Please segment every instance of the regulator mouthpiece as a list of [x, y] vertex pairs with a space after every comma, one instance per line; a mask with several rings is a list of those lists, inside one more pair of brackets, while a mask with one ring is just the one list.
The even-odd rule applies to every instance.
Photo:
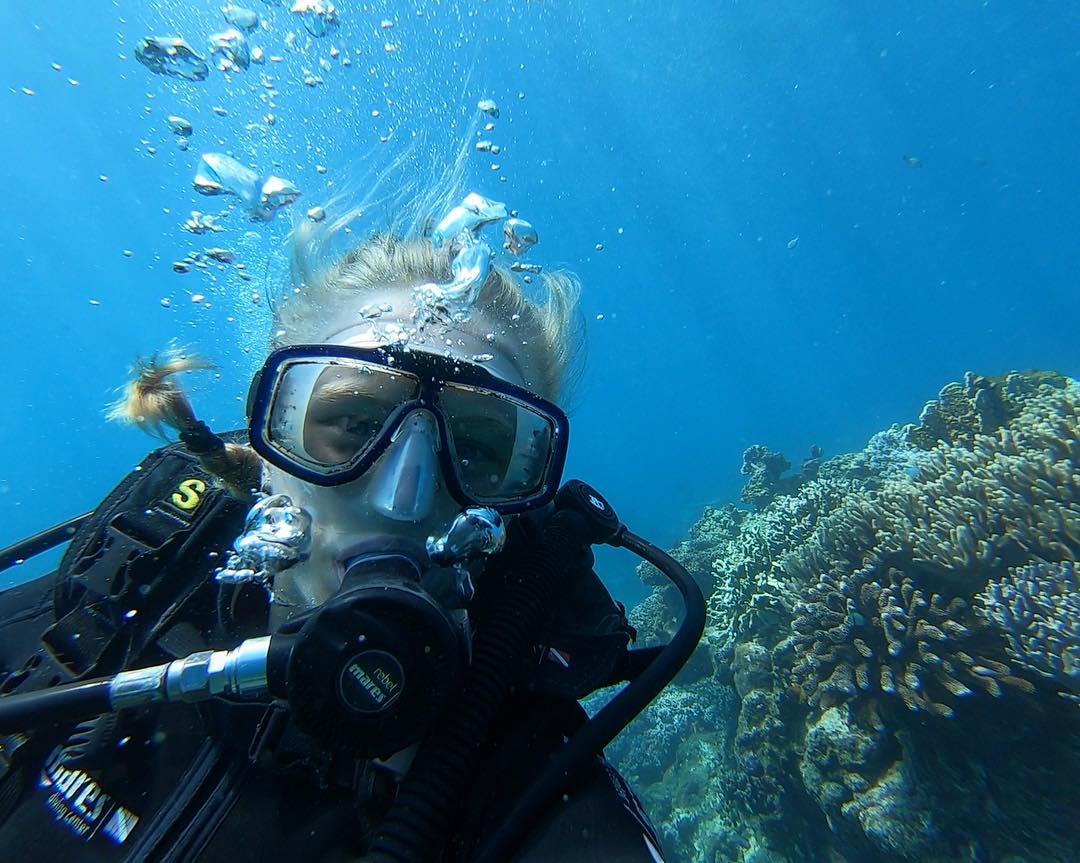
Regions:
[[438, 537], [427, 537], [426, 548], [431, 563], [447, 566], [481, 556], [492, 555], [502, 550], [506, 540], [506, 529], [501, 515], [492, 508], [467, 508], [455, 518], [446, 533]]

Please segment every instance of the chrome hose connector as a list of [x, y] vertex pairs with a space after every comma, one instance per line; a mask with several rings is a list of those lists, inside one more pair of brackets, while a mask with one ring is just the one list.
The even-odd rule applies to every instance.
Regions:
[[124, 671], [114, 676], [109, 685], [109, 694], [110, 702], [114, 710], [162, 702], [166, 701], [165, 680], [169, 665], [159, 665], [146, 668]]
[[246, 640], [230, 651], [203, 651], [168, 664], [165, 680], [166, 701], [196, 702], [219, 696], [265, 694], [267, 687], [267, 655], [270, 644], [270, 636]]
[[166, 664], [121, 672], [112, 679], [109, 686], [110, 703], [114, 710], [165, 702], [199, 702], [218, 696], [239, 695], [261, 695], [267, 692], [267, 658], [271, 637], [248, 639], [230, 651], [202, 651]]

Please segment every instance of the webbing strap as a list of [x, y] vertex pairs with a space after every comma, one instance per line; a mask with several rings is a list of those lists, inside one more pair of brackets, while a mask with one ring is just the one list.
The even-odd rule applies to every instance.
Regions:
[[239, 521], [245, 504], [229, 496], [188, 452], [175, 446], [150, 454], [133, 474], [116, 488], [80, 529], [62, 563], [56, 594], [57, 620], [43, 636], [43, 641], [55, 658], [75, 676], [116, 671], [164, 633], [188, 599], [205, 584], [210, 567], [202, 560], [194, 561], [192, 552], [212, 541], [207, 534], [233, 530], [231, 514]]
[[151, 552], [161, 550], [180, 532], [188, 530], [193, 526], [192, 521], [183, 519], [158, 504], [137, 512], [126, 510], [118, 513], [109, 523], [109, 529], [139, 548], [141, 553]]
[[116, 649], [116, 640], [122, 636], [122, 632], [98, 604], [88, 603], [77, 606], [43, 633], [41, 640], [59, 663], [77, 674], [82, 673], [98, 663], [106, 653], [112, 653], [109, 648]]

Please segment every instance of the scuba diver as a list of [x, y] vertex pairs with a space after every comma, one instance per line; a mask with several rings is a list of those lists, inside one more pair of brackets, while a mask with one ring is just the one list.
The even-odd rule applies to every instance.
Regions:
[[[479, 861], [662, 861], [661, 845], [637, 798], [601, 750], [666, 685], [696, 645], [705, 618], [700, 594], [679, 564], [623, 527], [601, 495], [580, 482], [561, 483], [570, 429], [556, 399], [574, 353], [578, 284], [567, 274], [543, 273], [544, 302], [532, 301], [515, 273], [496, 265], [481, 231], [501, 220], [508, 251], [516, 254], [536, 240], [529, 224], [508, 217], [502, 205], [471, 193], [425, 234], [377, 234], [330, 263], [324, 261], [329, 233], [308, 224], [294, 230], [293, 294], [274, 309], [273, 349], [250, 387], [247, 434], [217, 434], [198, 419], [176, 376], [209, 365], [177, 350], [142, 364], [113, 414], [150, 430], [174, 429], [180, 441], [151, 453], [92, 513], [0, 553], [0, 566], [70, 539], [58, 572], [0, 593], [0, 858], [21, 861], [366, 861], [372, 863]], [[593, 571], [592, 544], [625, 546], [659, 567], [680, 589], [688, 606], [682, 627], [668, 646], [630, 649], [635, 631]], [[596, 689], [630, 681], [591, 719], [577, 702]]]

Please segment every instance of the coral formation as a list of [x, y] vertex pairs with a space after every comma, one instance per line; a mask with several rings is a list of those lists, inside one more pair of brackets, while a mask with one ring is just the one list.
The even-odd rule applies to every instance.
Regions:
[[1070, 383], [1069, 379], [1057, 373], [1035, 371], [1024, 373], [1012, 373], [998, 377], [987, 378], [970, 372], [965, 375], [963, 383], [949, 383], [941, 391], [936, 399], [927, 403], [920, 416], [918, 425], [910, 430], [910, 440], [923, 449], [929, 450], [940, 441], [969, 448], [976, 434], [989, 435], [1017, 418], [1029, 398], [1041, 388], [1064, 390]]
[[1031, 683], [1013, 675], [1010, 666], [979, 652], [979, 641], [993, 643], [988, 624], [973, 613], [970, 603], [958, 596], [947, 599], [916, 586], [912, 578], [897, 569], [868, 566], [846, 576], [825, 572], [794, 611], [795, 649], [799, 657], [793, 674], [810, 706], [824, 708], [870, 695], [895, 696], [911, 711], [923, 710], [941, 717], [953, 717], [957, 700], [980, 693], [1001, 697], [1004, 685], [1027, 693], [1034, 692]]
[[934, 815], [935, 807], [926, 789], [916, 778], [910, 759], [891, 759], [894, 748], [884, 728], [868, 729], [853, 720], [847, 706], [828, 709], [808, 723], [805, 739], [805, 753], [800, 764], [803, 783], [828, 818], [843, 843], [858, 845], [860, 833], [870, 837], [873, 845], [903, 859], [920, 860], [932, 859], [932, 851], [941, 839]]
[[[860, 691], [897, 695], [908, 708], [951, 717], [957, 700], [981, 692], [1000, 697], [1003, 686], [1030, 695], [1035, 689], [1006, 650], [998, 621], [1004, 613], [1004, 601], [993, 605], [999, 617], [985, 613], [987, 602], [974, 603], [977, 591], [1003, 577], [1002, 595], [1020, 596], [1022, 579], [1008, 579], [1007, 574], [1034, 562], [1072, 561], [1080, 552], [1080, 477], [1076, 477], [1078, 426], [1077, 408], [1052, 384], [1031, 392], [1013, 382], [1012, 374], [999, 387], [1004, 393], [1028, 392], [1026, 400], [997, 398], [990, 416], [1012, 416], [1011, 425], [997, 428], [992, 434], [953, 435], [968, 445], [935, 444], [920, 467], [918, 478], [891, 479], [878, 490], [853, 495], [829, 518], [816, 543], [804, 546], [795, 557], [806, 573], [819, 573], [795, 612], [796, 677], [812, 703], [854, 699]], [[980, 394], [998, 391], [983, 387], [970, 402], [980, 404]], [[952, 389], [945, 388], [949, 405], [956, 403]]]
[[779, 695], [776, 689], [770, 650], [753, 641], [738, 644], [734, 649], [731, 667], [734, 685], [740, 701], [737, 723], [733, 742], [738, 766], [749, 780], [737, 790], [742, 808], [755, 812], [760, 819], [782, 819], [784, 814], [782, 803], [785, 791], [781, 778], [784, 758], [783, 724], [779, 716]]
[[778, 494], [787, 492], [781, 483], [781, 476], [791, 467], [791, 463], [780, 453], [773, 452], [761, 445], [753, 445], [744, 451], [741, 473], [749, 477], [741, 495], [742, 501], [758, 508], [763, 507]]
[[[694, 732], [669, 731], [668, 769], [647, 775], [644, 787], [667, 834], [689, 840], [693, 860], [869, 861], [1062, 861], [1080, 858], [1080, 832], [1073, 827], [1080, 794], [1068, 778], [1080, 768], [1080, 518], [1080, 386], [1059, 374], [1033, 372], [987, 378], [969, 374], [925, 407], [918, 424], [879, 432], [862, 452], [817, 462], [798, 476], [784, 477], [787, 460], [758, 446], [743, 458], [751, 513], [732, 507], [710, 508], [675, 552], [707, 592], [710, 617], [703, 648], [710, 661], [683, 684], [708, 703], [734, 703], [710, 730], [688, 714]], [[660, 587], [643, 611], [664, 611], [649, 636], [660, 639], [674, 624], [675, 602]], [[702, 739], [713, 759], [711, 781], [701, 784]], [[683, 794], [690, 776], [703, 797]], [[636, 749], [633, 735], [615, 753]]]
[[[723, 788], [728, 774], [719, 766], [730, 759], [724, 744], [731, 733], [732, 719], [739, 706], [734, 690], [716, 687], [713, 679], [705, 678], [667, 688], [606, 751], [626, 773], [634, 776], [646, 811], [665, 815], [656, 821], [666, 847], [682, 849], [684, 860], [738, 859], [736, 854], [749, 846], [749, 839], [741, 834], [736, 814], [723, 808]], [[717, 858], [719, 852], [730, 856]]]
[[[999, 626], [1006, 639], [1006, 650], [1017, 663], [1027, 670], [1048, 678], [1076, 692], [1080, 692], [1080, 578], [1072, 560], [1058, 563], [1038, 562], [1014, 569], [999, 581], [989, 583], [977, 598], [985, 614]], [[1071, 698], [1077, 697], [1071, 693], [1061, 693]]]
[[783, 476], [792, 465], [783, 454], [771, 451], [761, 445], [753, 445], [744, 451], [741, 473], [749, 477], [741, 494], [742, 501], [759, 509], [764, 507], [777, 496], [793, 494], [802, 484], [815, 476], [821, 464], [822, 454], [821, 448], [813, 445], [807, 458], [802, 462], [800, 473], [792, 476]]

